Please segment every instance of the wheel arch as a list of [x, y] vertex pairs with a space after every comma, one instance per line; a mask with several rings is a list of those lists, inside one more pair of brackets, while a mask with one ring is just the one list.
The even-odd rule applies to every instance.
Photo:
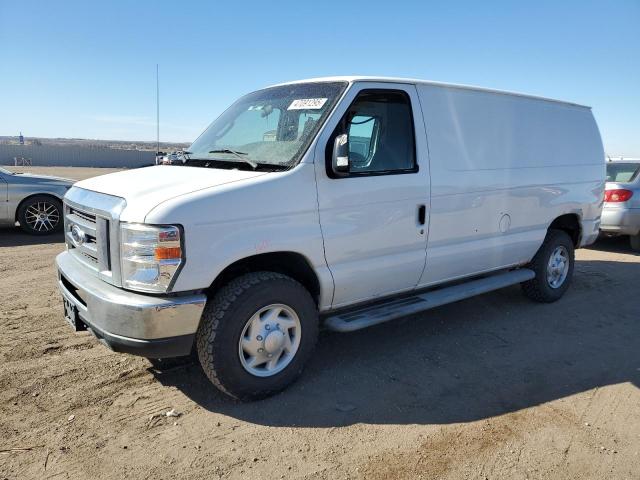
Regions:
[[549, 226], [548, 230], [554, 229], [566, 232], [571, 238], [575, 248], [579, 247], [582, 234], [582, 227], [579, 214], [575, 213], [568, 213], [559, 216], [554, 219]]
[[261, 271], [270, 271], [289, 276], [299, 282], [309, 291], [317, 306], [320, 304], [321, 292], [321, 285], [319, 277], [309, 261], [305, 256], [297, 252], [289, 251], [272, 252], [257, 254], [240, 259], [230, 264], [221, 271], [207, 289], [207, 295], [209, 296], [233, 279], [243, 274]]

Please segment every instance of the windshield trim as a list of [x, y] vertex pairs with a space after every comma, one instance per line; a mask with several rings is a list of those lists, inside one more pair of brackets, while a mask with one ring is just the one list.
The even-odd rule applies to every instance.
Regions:
[[[270, 166], [283, 170], [290, 170], [300, 163], [308, 151], [313, 142], [319, 135], [322, 131], [328, 120], [333, 114], [336, 108], [340, 103], [349, 87], [350, 82], [343, 80], [328, 80], [324, 81], [319, 81], [301, 82], [294, 85], [299, 86], [329, 84], [333, 84], [339, 87], [332, 103], [326, 111], [324, 116], [315, 127], [316, 130], [314, 135], [309, 135], [301, 145], [289, 162], [277, 164], [275, 163], [261, 162], [260, 159], [251, 159], [259, 165]], [[191, 144], [187, 150], [192, 152], [192, 146], [208, 131], [210, 127], [240, 100], [249, 95], [290, 86], [288, 83], [281, 85], [274, 85], [246, 93], [239, 97], [215, 118], [200, 134]], [[205, 159], [209, 161], [215, 159]], [[206, 160], [200, 158], [197, 160]]]

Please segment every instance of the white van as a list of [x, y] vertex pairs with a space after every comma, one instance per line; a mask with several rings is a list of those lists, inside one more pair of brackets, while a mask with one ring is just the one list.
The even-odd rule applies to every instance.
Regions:
[[225, 393], [243, 400], [263, 397], [283, 389], [299, 375], [314, 347], [320, 326], [339, 331], [352, 331], [519, 282], [526, 296], [538, 302], [555, 302], [566, 292], [573, 274], [575, 249], [592, 243], [598, 235], [605, 179], [604, 153], [596, 123], [588, 107], [548, 99], [484, 89], [414, 80], [360, 77], [342, 77], [293, 82], [249, 93], [227, 109], [182, 155], [182, 163], [125, 171], [78, 182], [65, 196], [66, 251], [56, 258], [67, 321], [77, 330], [88, 329], [111, 349], [151, 357], [186, 356], [195, 348], [206, 375]]

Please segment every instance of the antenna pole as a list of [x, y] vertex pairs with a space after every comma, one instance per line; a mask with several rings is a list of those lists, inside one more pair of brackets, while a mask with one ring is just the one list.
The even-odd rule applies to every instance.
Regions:
[[156, 65], [156, 78], [157, 108], [157, 126], [156, 130], [157, 138], [157, 147], [156, 152], [158, 153], [160, 151], [159, 146], [160, 141], [159, 140], [159, 117], [160, 113], [159, 102], [159, 67], [157, 63]]

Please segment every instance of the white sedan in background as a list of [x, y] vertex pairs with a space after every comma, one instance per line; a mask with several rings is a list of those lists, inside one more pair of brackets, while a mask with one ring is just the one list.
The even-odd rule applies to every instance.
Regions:
[[61, 230], [63, 225], [63, 216], [62, 199], [64, 195], [74, 182], [73, 180], [51, 176], [20, 173], [15, 173], [0, 167], [0, 225], [14, 226], [18, 222], [23, 230], [28, 233], [38, 235], [49, 234]]

